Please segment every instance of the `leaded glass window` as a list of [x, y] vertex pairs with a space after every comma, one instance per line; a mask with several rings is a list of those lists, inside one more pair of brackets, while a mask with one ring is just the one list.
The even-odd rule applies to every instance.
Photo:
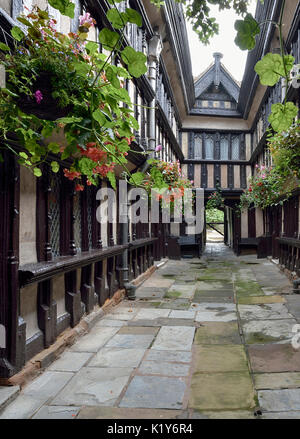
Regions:
[[239, 136], [236, 136], [232, 138], [232, 160], [239, 160], [240, 158], [240, 145]]
[[81, 206], [80, 193], [76, 192], [75, 196], [74, 194], [73, 205], [74, 225], [74, 239], [77, 252], [77, 253], [81, 252], [81, 238], [82, 234], [81, 225]]
[[51, 218], [50, 227], [50, 244], [52, 253], [52, 257], [55, 258], [60, 255], [60, 197], [61, 177], [60, 173], [51, 173], [50, 178], [50, 182], [51, 192], [49, 198], [49, 213]]
[[194, 141], [194, 158], [197, 159], [202, 159], [202, 136], [196, 135]]
[[220, 160], [228, 160], [229, 158], [229, 141], [227, 137], [228, 136], [221, 136], [220, 143]]
[[212, 136], [208, 136], [208, 134], [205, 138], [205, 158], [213, 160], [214, 158], [214, 141]]

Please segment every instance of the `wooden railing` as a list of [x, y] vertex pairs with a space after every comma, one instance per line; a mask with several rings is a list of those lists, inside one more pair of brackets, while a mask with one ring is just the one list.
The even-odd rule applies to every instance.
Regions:
[[276, 238], [279, 245], [279, 263], [289, 270], [289, 271], [294, 272], [300, 277], [300, 239], [284, 237]]

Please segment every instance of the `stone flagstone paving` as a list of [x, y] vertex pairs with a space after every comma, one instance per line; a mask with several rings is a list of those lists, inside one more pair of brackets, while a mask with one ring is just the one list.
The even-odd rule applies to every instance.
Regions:
[[237, 257], [223, 244], [209, 243], [202, 258], [167, 262], [158, 269], [138, 288], [136, 301], [124, 301], [98, 321], [89, 333], [82, 337], [18, 394], [18, 388], [0, 388], [0, 419], [19, 418], [46, 419], [147, 419], [215, 419], [219, 418], [252, 419], [259, 417], [274, 419], [300, 419], [300, 349], [292, 345], [293, 329], [300, 320], [300, 295], [291, 294], [292, 288], [287, 278], [267, 259], [257, 260], [254, 255]]

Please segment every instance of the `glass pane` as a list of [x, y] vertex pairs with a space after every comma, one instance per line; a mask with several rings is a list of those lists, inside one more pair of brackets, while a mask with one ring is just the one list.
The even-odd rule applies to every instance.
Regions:
[[78, 253], [81, 252], [81, 212], [80, 193], [78, 192], [75, 193], [73, 204], [74, 225], [74, 238], [76, 249]]
[[49, 212], [51, 216], [50, 229], [50, 242], [52, 254], [53, 258], [60, 256], [60, 186], [61, 188], [60, 173], [52, 173], [50, 178], [50, 182], [51, 190], [49, 202]]
[[228, 138], [224, 137], [221, 137], [220, 144], [220, 159], [223, 160], [228, 160], [229, 156], [229, 143]]
[[212, 137], [206, 137], [205, 142], [205, 151], [206, 159], [214, 159], [214, 142]]
[[240, 151], [240, 147], [239, 136], [238, 138], [237, 136], [232, 138], [232, 160], [239, 160], [240, 156], [239, 149]]
[[194, 158], [197, 159], [201, 159], [202, 157], [202, 137], [200, 136], [195, 136], [194, 145]]

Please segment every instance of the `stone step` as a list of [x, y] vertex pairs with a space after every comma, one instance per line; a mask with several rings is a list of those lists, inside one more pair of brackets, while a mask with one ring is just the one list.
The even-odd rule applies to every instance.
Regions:
[[17, 397], [20, 392], [20, 387], [18, 386], [0, 386], [0, 412], [10, 403]]

